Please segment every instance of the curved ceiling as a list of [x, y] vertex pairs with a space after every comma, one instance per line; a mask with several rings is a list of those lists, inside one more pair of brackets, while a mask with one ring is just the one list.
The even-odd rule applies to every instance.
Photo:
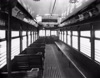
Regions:
[[[36, 16], [42, 16], [42, 18], [51, 18], [54, 19], [52, 18], [56, 19], [60, 18], [64, 19], [69, 17], [77, 12], [88, 5], [94, 1], [96, 0], [18, 0], [19, 3], [32, 15], [35, 20]], [[70, 2], [72, 1], [75, 1], [75, 3]]]

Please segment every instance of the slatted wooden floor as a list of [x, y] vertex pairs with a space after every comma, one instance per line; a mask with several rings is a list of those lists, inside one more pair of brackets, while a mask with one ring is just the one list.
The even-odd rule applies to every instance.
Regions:
[[65, 59], [67, 58], [60, 54], [62, 53], [58, 51], [57, 47], [53, 44], [49, 44], [47, 46], [46, 44], [45, 55], [44, 67], [43, 78], [82, 78], [79, 74], [79, 72], [78, 74], [76, 70], [75, 72], [75, 69], [73, 67], [69, 67], [68, 60]]
[[46, 45], [46, 54], [45, 55], [46, 59], [45, 57], [44, 68], [44, 73], [43, 78], [65, 78], [61, 72], [59, 66], [55, 53], [53, 47], [55, 45]]

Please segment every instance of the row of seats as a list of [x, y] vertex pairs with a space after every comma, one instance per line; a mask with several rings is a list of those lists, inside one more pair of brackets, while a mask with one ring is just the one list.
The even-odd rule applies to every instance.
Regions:
[[[17, 74], [20, 72], [31, 71], [31, 70], [36, 68], [39, 69], [39, 72], [40, 70], [42, 75], [43, 73], [43, 69], [45, 54], [45, 42], [44, 38], [40, 38], [37, 40], [27, 48], [23, 51], [22, 50], [21, 54], [15, 56], [14, 61], [13, 59], [14, 62], [12, 64], [12, 73], [17, 71], [16, 75]], [[5, 78], [5, 77], [6, 76], [2, 77]]]
[[38, 39], [38, 40], [29, 46], [27, 46], [29, 47], [25, 49], [21, 54], [16, 56], [15, 58], [16, 64], [18, 70], [30, 70], [32, 68], [40, 68], [38, 69], [43, 70], [43, 65], [44, 59], [45, 55], [44, 57], [45, 51], [45, 44], [43, 39]]

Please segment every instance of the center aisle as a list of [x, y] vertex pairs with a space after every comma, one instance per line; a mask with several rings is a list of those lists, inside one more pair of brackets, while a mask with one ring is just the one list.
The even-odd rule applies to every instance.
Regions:
[[47, 44], [49, 45], [46, 45], [46, 49], [45, 52], [46, 50], [45, 55], [44, 67], [44, 71], [43, 78], [65, 78], [61, 70], [60, 70], [58, 61], [56, 57], [56, 55], [54, 51], [54, 49], [55, 45], [51, 44]]
[[58, 47], [57, 49], [56, 45], [52, 44], [48, 44], [47, 46], [46, 44], [45, 54], [44, 67], [43, 78], [84, 78], [79, 74], [80, 73], [76, 71], [76, 69], [71, 65], [69, 68], [69, 62], [67, 58], [63, 55], [61, 51], [58, 51]]

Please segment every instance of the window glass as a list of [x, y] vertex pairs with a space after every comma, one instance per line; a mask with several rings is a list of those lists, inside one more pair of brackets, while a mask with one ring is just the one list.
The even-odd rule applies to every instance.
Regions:
[[99, 62], [100, 62], [100, 40], [95, 40], [95, 60]]
[[19, 31], [12, 31], [12, 37], [20, 36], [19, 35]]
[[89, 56], [91, 56], [91, 50], [90, 39], [85, 38], [81, 38], [80, 41], [80, 48], [81, 52]]
[[6, 34], [5, 35], [5, 30], [0, 30], [0, 39], [4, 39]]
[[12, 39], [11, 46], [11, 59], [13, 59], [16, 54], [17, 56], [20, 52], [20, 39], [18, 38], [14, 39]]
[[40, 30], [39, 32], [39, 36], [45, 36], [45, 30]]
[[67, 36], [68, 40], [68, 45], [71, 45], [71, 39], [70, 35]]
[[46, 36], [50, 36], [50, 30], [46, 30]]
[[74, 35], [78, 35], [78, 32], [77, 31], [73, 31], [72, 34]]
[[51, 31], [51, 35], [53, 35], [57, 36], [57, 32], [55, 31]]
[[100, 38], [100, 31], [95, 31], [95, 36], [96, 38]]
[[22, 44], [23, 48], [22, 50], [24, 50], [27, 46], [26, 36], [24, 37], [23, 38]]
[[6, 63], [6, 41], [2, 41], [4, 42], [0, 42], [0, 68], [2, 68]]
[[63, 31], [62, 33], [62, 42], [64, 38], [63, 35]]
[[76, 49], [78, 49], [78, 37], [74, 36], [72, 36], [72, 46]]
[[30, 42], [31, 40], [30, 41], [31, 37], [32, 36], [28, 35], [28, 46], [32, 43]]
[[32, 33], [32, 44], [33, 42], [33, 31]]
[[61, 31], [59, 34], [59, 38], [61, 41]]
[[28, 31], [28, 35], [30, 35], [30, 31]]
[[90, 31], [81, 31], [81, 36], [85, 36], [90, 37]]
[[66, 31], [64, 31], [64, 41], [66, 44]]
[[71, 35], [71, 33], [72, 32], [68, 31], [68, 35]]
[[23, 30], [22, 35], [26, 35], [26, 31], [24, 31]]

